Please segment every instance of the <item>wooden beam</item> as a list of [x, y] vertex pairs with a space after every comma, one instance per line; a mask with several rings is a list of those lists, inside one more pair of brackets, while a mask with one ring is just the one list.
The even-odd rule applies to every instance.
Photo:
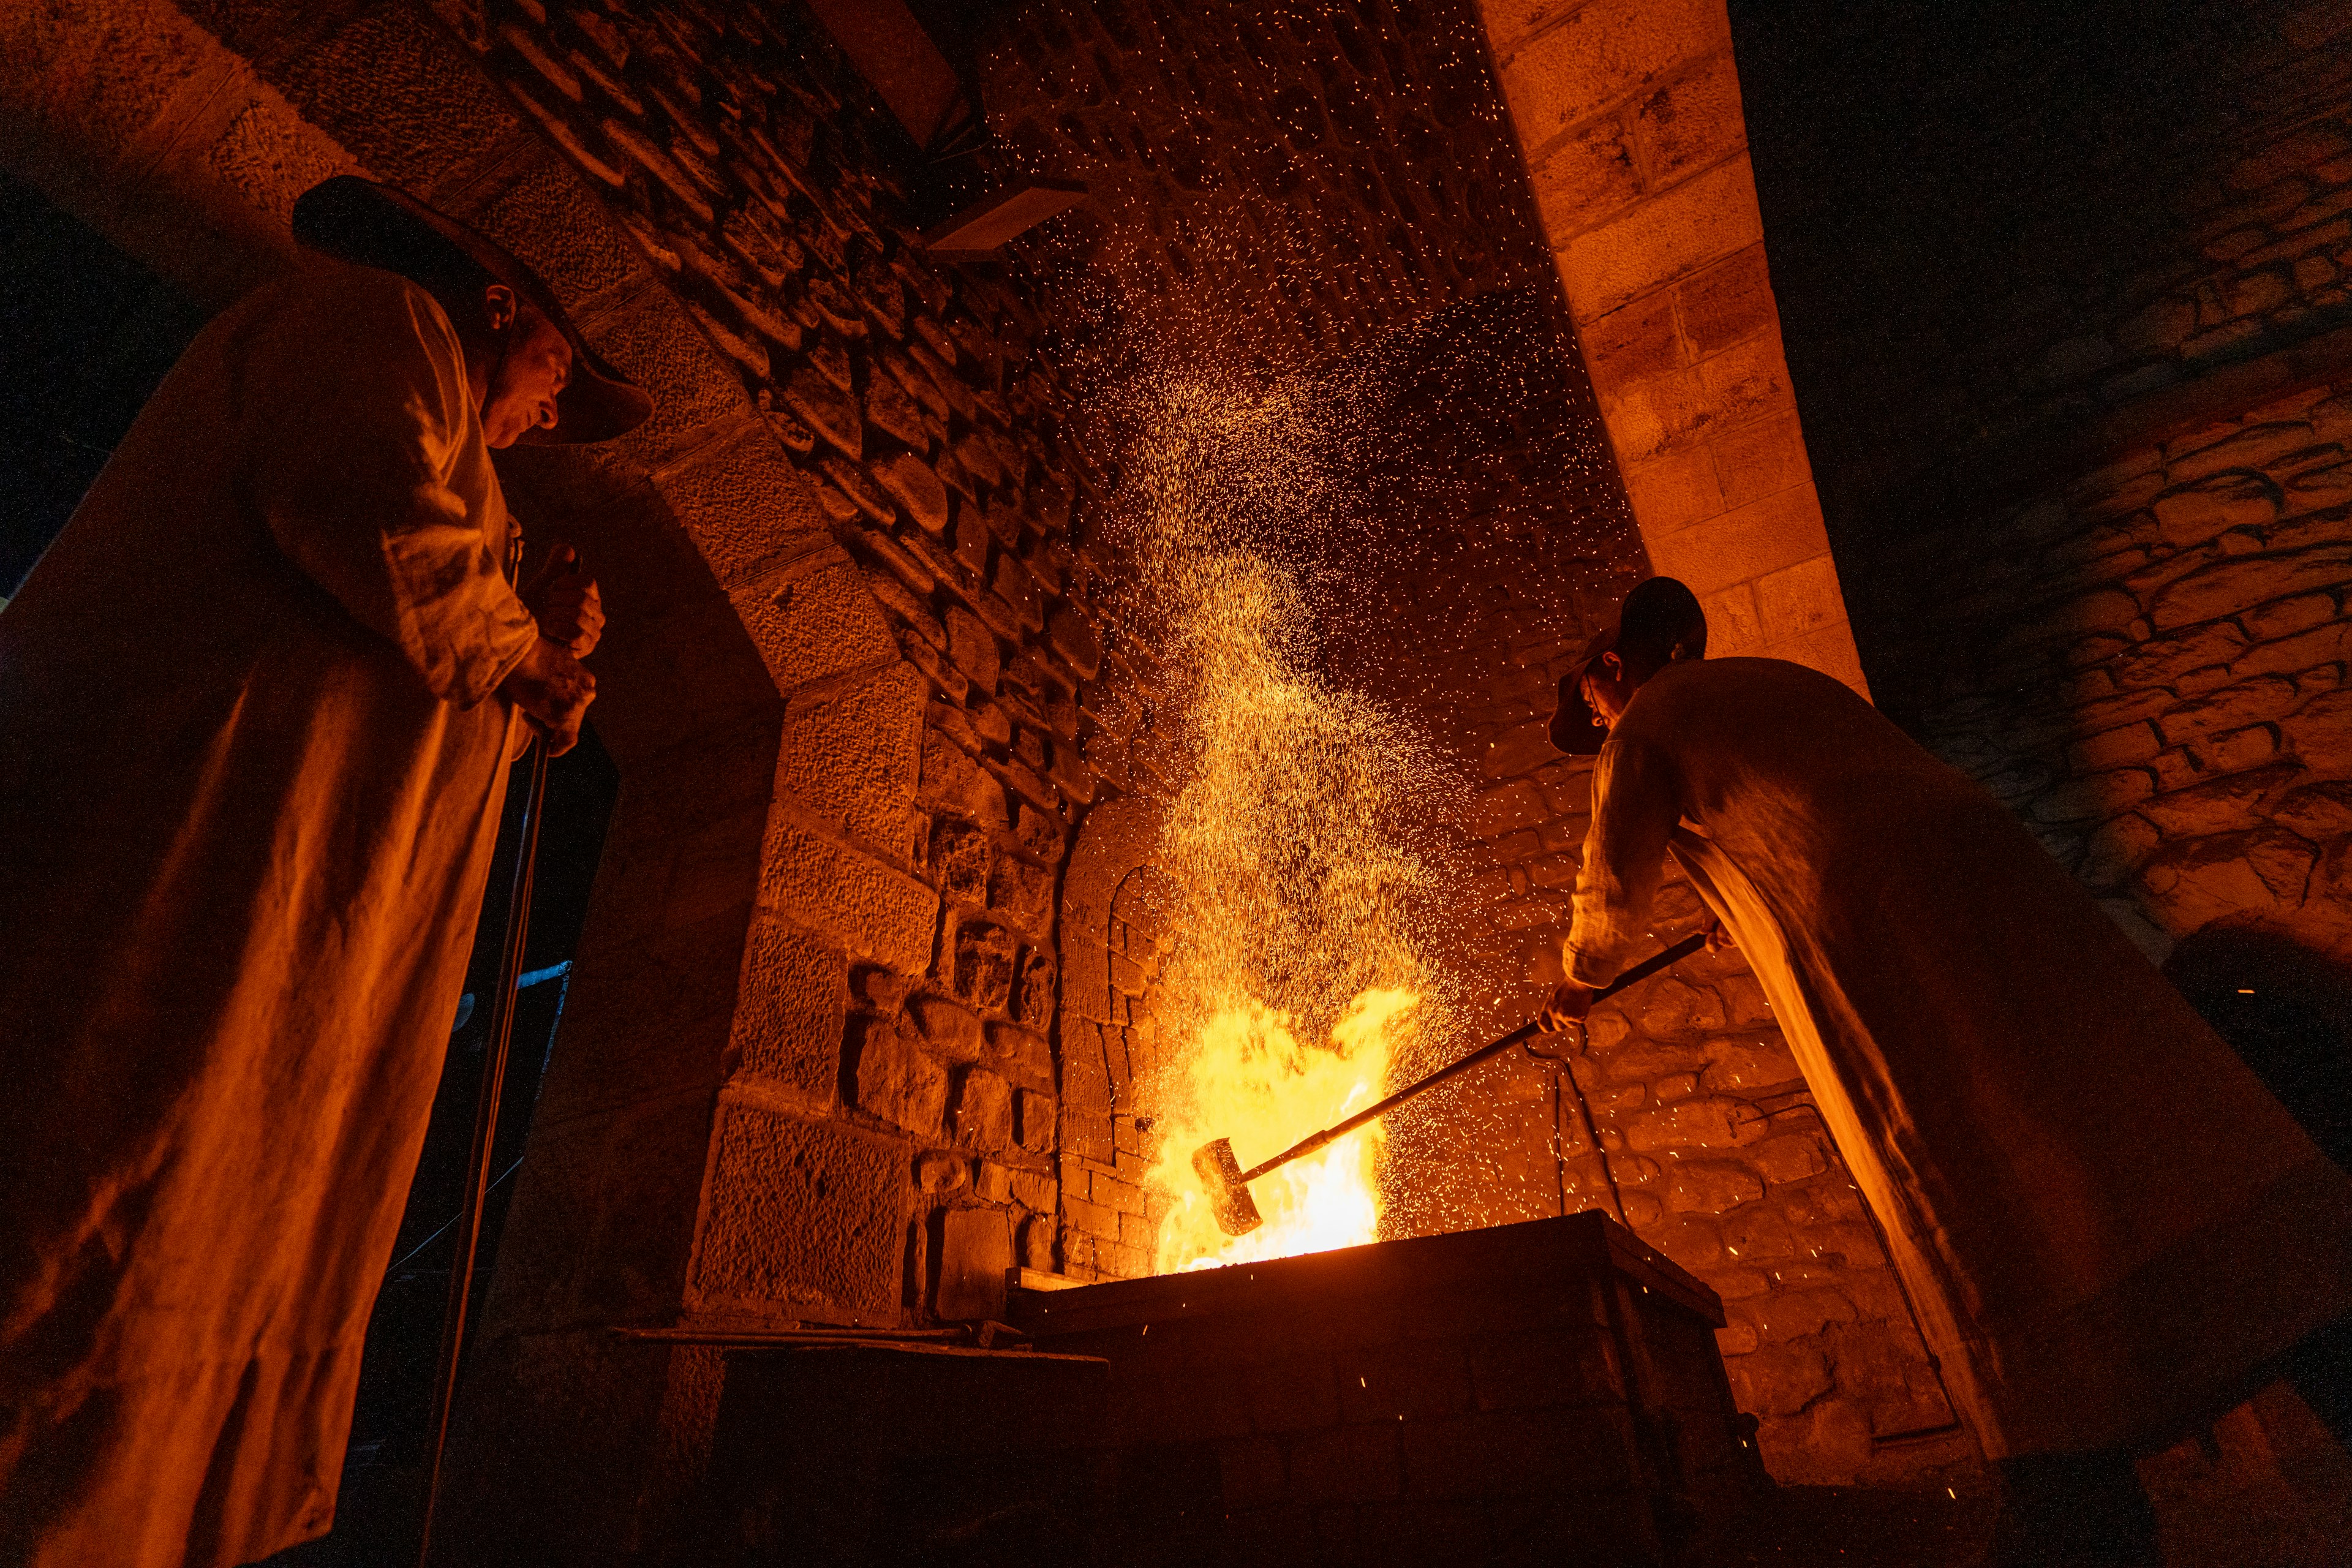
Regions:
[[1086, 198], [1087, 187], [1078, 182], [1028, 178], [1002, 188], [925, 233], [924, 247], [935, 255], [948, 257], [990, 254], [1023, 232], [1065, 211]]

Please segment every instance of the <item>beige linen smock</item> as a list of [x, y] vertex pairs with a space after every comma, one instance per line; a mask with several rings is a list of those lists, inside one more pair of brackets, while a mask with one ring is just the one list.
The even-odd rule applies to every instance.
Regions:
[[2258, 1363], [2352, 1305], [2352, 1184], [2053, 858], [1994, 799], [1923, 751], [1868, 703], [1829, 677], [1782, 660], [1728, 658], [1670, 665], [1637, 691], [1601, 752], [1567, 959], [1574, 979], [1598, 985], [1653, 944], [1644, 924], [1667, 855], [1684, 869], [1758, 975], [1836, 1143], [1885, 1231], [1961, 1409], [1990, 1455], [2098, 1447], [2147, 1438], [2236, 1397]]
[[451, 325], [426, 292], [390, 273], [326, 263], [261, 289], [208, 325], [163, 383], [55, 544], [0, 615], [0, 1561], [56, 1568], [160, 1568], [248, 1563], [330, 1528], [366, 1323], [394, 1240], [443, 1059], [493, 847], [514, 720], [494, 690], [528, 651], [537, 629], [500, 571], [509, 523]]

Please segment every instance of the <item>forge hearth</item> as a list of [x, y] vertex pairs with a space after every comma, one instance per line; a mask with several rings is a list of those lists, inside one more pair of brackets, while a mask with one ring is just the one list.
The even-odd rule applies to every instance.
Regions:
[[1107, 1439], [1118, 1458], [1118, 1514], [1133, 1561], [1444, 1563], [1632, 1563], [1672, 1561], [1706, 1523], [1731, 1516], [1761, 1479], [1748, 1421], [1736, 1410], [1713, 1334], [1725, 1318], [1715, 1293], [1602, 1215], [1586, 1214], [1214, 1269], [1050, 1290], [1013, 1288], [1008, 1311], [1042, 1350], [1103, 1357], [1111, 1366]]

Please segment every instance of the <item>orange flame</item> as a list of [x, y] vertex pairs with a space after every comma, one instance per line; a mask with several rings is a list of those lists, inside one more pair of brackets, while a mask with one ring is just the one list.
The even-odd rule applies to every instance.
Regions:
[[1242, 1237], [1223, 1234], [1191, 1162], [1193, 1151], [1214, 1137], [1228, 1137], [1244, 1169], [1379, 1099], [1400, 1033], [1421, 999], [1412, 991], [1378, 987], [1360, 994], [1332, 1028], [1328, 1047], [1298, 1041], [1287, 1015], [1252, 1001], [1223, 1009], [1208, 1020], [1183, 1063], [1181, 1083], [1171, 1085], [1178, 1109], [1163, 1116], [1162, 1153], [1145, 1179], [1169, 1200], [1159, 1235], [1155, 1271], [1164, 1273], [1279, 1258], [1362, 1244], [1377, 1239], [1380, 1212], [1375, 1169], [1385, 1133], [1376, 1122], [1255, 1181], [1250, 1188], [1265, 1224]]

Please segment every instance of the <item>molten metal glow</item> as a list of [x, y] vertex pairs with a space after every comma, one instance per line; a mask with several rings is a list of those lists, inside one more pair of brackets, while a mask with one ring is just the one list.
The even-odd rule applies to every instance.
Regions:
[[1179, 1068], [1184, 1082], [1169, 1086], [1184, 1109], [1163, 1119], [1162, 1155], [1146, 1180], [1170, 1200], [1160, 1229], [1155, 1268], [1161, 1273], [1267, 1259], [1372, 1242], [1379, 1237], [1377, 1163], [1383, 1131], [1376, 1121], [1310, 1156], [1260, 1177], [1250, 1188], [1265, 1223], [1246, 1236], [1232, 1238], [1221, 1230], [1191, 1163], [1192, 1151], [1216, 1136], [1229, 1137], [1244, 1169], [1379, 1099], [1391, 1056], [1392, 1036], [1419, 1003], [1413, 992], [1383, 987], [1364, 993], [1332, 1027], [1328, 1046], [1301, 1044], [1285, 1014], [1253, 1003], [1213, 1016]]

